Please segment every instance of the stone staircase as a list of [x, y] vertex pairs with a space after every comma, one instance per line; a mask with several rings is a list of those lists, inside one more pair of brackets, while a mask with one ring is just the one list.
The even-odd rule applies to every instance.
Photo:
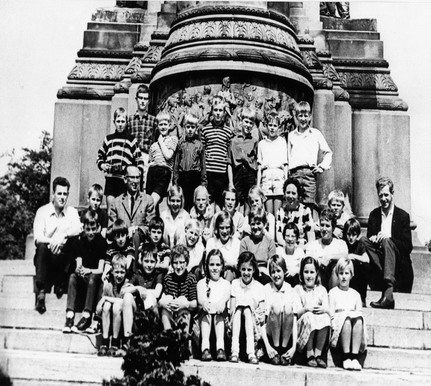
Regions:
[[[239, 385], [286, 384], [302, 385], [343, 384], [402, 385], [431, 384], [431, 276], [431, 253], [416, 250], [412, 255], [416, 277], [413, 294], [396, 294], [396, 310], [377, 310], [369, 308], [364, 310], [368, 333], [368, 353], [363, 372], [349, 372], [335, 367], [329, 357], [329, 368], [325, 370], [296, 366], [286, 368], [262, 364], [254, 366], [243, 363], [236, 364], [211, 362], [206, 364], [196, 360], [189, 360], [183, 367], [184, 373], [198, 375], [214, 386], [234, 384]], [[92, 336], [60, 333], [64, 323], [66, 300], [64, 296], [60, 301], [52, 293], [47, 296], [47, 312], [40, 316], [34, 309], [33, 280], [34, 268], [31, 260], [17, 261], [0, 261], [0, 366], [12, 379], [15, 385], [100, 385], [103, 379], [122, 375], [121, 366], [122, 360], [117, 358], [100, 358], [96, 356], [96, 337]], [[369, 292], [368, 301], [378, 299], [379, 293]]]

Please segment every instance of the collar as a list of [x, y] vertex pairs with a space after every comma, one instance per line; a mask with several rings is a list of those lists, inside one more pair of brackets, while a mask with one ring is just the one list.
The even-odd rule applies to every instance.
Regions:
[[253, 139], [252, 132], [251, 132], [247, 135], [245, 135], [242, 131], [236, 136], [241, 137], [245, 139]]
[[283, 282], [282, 287], [279, 289], [278, 290], [272, 281], [271, 283], [271, 288], [272, 288], [274, 292], [281, 293], [286, 293], [289, 289], [288, 284], [285, 282]]
[[254, 281], [254, 277], [250, 282], [251, 283], [245, 284], [240, 277], [240, 287], [243, 288], [251, 288], [252, 285]]
[[58, 216], [57, 215], [54, 204], [51, 200], [50, 205], [50, 212], [49, 214], [50, 216], [55, 215], [57, 217], [64, 217], [66, 215], [67, 207], [66, 205], [61, 212], [60, 212]]
[[305, 131], [301, 133], [298, 129], [297, 127], [292, 133], [294, 133], [296, 135], [307, 135], [311, 133], [312, 132], [311, 127], [308, 127]]
[[381, 207], [381, 212], [382, 216], [384, 216], [386, 218], [392, 215], [393, 215], [394, 209], [395, 206], [393, 202], [392, 202], [387, 215], [385, 215], [385, 214], [382, 208]]
[[138, 109], [134, 114], [133, 119], [137, 118], [141, 119], [144, 118], [148, 118], [148, 112], [147, 110], [141, 115], [139, 111]]

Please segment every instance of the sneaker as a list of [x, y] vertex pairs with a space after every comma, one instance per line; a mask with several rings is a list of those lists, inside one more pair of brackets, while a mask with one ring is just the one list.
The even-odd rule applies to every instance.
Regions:
[[84, 331], [91, 326], [91, 317], [85, 318], [87, 317], [82, 317], [76, 325], [76, 329], [80, 332], [82, 332]]
[[259, 360], [257, 358], [255, 354], [249, 354], [248, 357], [248, 361], [250, 364], [254, 364], [255, 365], [259, 364]]
[[62, 330], [63, 333], [67, 334], [72, 332], [71, 328], [73, 327], [74, 322], [74, 318], [68, 317], [66, 317], [66, 321], [64, 326]]
[[62, 288], [62, 284], [56, 284], [54, 287], [54, 292], [57, 298], [57, 299], [61, 299], [64, 293], [63, 286]]
[[347, 370], [351, 370], [352, 368], [352, 361], [349, 359], [347, 359], [343, 361], [343, 368]]
[[360, 371], [362, 370], [362, 366], [361, 365], [357, 359], [353, 359], [352, 361], [351, 359], [351, 367], [350, 367], [351, 369], [356, 371]]
[[94, 319], [92, 323], [84, 332], [88, 334], [94, 334], [98, 332], [99, 330], [99, 322], [95, 320]]
[[203, 361], [211, 361], [212, 359], [211, 353], [210, 353], [208, 349], [206, 349], [202, 352], [201, 359]]
[[226, 361], [226, 355], [224, 350], [222, 349], [218, 349], [217, 352], [216, 360], [219, 361]]

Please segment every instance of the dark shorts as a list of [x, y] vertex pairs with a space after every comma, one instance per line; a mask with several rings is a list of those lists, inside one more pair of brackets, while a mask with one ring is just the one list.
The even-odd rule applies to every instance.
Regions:
[[178, 185], [183, 189], [184, 197], [184, 207], [188, 212], [193, 205], [194, 191], [201, 183], [201, 171], [185, 171], [179, 173], [178, 181]]
[[113, 177], [106, 177], [105, 180], [105, 187], [104, 192], [105, 196], [112, 196], [117, 197], [122, 194], [126, 191], [126, 187], [125, 182], [123, 178]]
[[247, 201], [248, 197], [248, 192], [252, 186], [256, 185], [257, 179], [257, 171], [251, 169], [244, 166], [239, 166], [234, 169], [233, 174], [233, 180], [235, 188], [237, 191], [237, 197], [238, 203], [242, 204]]
[[161, 166], [150, 166], [148, 170], [146, 188], [146, 193], [150, 195], [154, 192], [158, 194], [162, 198], [166, 196], [169, 185], [171, 178], [172, 173], [167, 167]]

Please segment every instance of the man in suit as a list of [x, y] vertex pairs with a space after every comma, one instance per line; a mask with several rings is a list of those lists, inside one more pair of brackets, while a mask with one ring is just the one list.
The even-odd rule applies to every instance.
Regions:
[[394, 287], [396, 291], [410, 293], [412, 288], [413, 280], [413, 271], [410, 256], [412, 249], [412, 239], [410, 227], [410, 217], [408, 213], [394, 205], [393, 201], [394, 187], [393, 183], [388, 177], [382, 177], [377, 180], [376, 185], [378, 195], [381, 206], [373, 210], [369, 215], [366, 245], [367, 251], [370, 257], [371, 271], [378, 276], [379, 284], [383, 289], [382, 296], [377, 302], [371, 302], [371, 307], [392, 309], [396, 306], [393, 295]]
[[128, 228], [129, 236], [133, 239], [133, 243], [135, 248], [135, 257], [137, 257], [139, 245], [144, 238], [148, 233], [148, 226], [151, 219], [155, 217], [155, 211], [153, 199], [150, 195], [139, 191], [140, 181], [140, 170], [135, 166], [127, 166], [125, 178], [127, 192], [115, 198], [114, 203], [111, 207], [109, 212], [108, 235], [114, 222], [120, 217], [125, 222]]

